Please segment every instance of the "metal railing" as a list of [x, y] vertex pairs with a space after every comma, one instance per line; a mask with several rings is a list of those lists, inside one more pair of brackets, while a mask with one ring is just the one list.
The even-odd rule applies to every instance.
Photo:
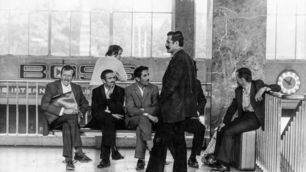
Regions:
[[[42, 135], [44, 128], [44, 123], [46, 121], [40, 106], [41, 99], [45, 92], [45, 88], [46, 84], [54, 80], [0, 80], [0, 135]], [[74, 83], [81, 85], [84, 94], [90, 105], [91, 105], [91, 92], [94, 87], [89, 85], [89, 81], [74, 81]], [[211, 88], [211, 83], [203, 83], [202, 86], [204, 92], [207, 98], [207, 103], [206, 107], [210, 106]], [[118, 82], [117, 84], [123, 87], [130, 85], [133, 81], [128, 82]], [[81, 123], [86, 124], [91, 116], [87, 113]], [[156, 85], [161, 89], [161, 82], [150, 82]], [[211, 112], [205, 112], [209, 114]]]
[[[278, 172], [282, 171], [287, 172], [291, 171], [294, 172], [300, 172], [305, 171], [306, 167], [304, 163], [306, 159], [306, 151], [305, 147], [306, 139], [305, 133], [306, 113], [305, 96], [299, 95], [287, 96], [279, 94], [273, 93], [266, 95], [265, 106], [265, 130], [257, 130], [256, 149], [256, 162], [259, 168], [266, 172]], [[282, 100], [295, 100], [299, 101], [296, 111], [296, 113], [289, 122], [283, 134], [281, 132], [282, 101]]]

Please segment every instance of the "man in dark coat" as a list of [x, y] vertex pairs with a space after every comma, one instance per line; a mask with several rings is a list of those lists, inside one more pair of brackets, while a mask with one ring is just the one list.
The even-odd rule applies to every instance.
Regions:
[[[125, 124], [124, 123], [124, 111], [123, 107], [124, 99], [124, 89], [116, 85], [116, 77], [115, 73], [111, 70], [107, 69], [101, 73], [101, 77], [103, 84], [92, 91], [92, 119], [86, 127], [93, 128], [98, 128], [102, 130], [101, 152], [100, 156], [101, 160], [97, 167], [100, 168], [104, 168], [110, 166], [110, 152], [111, 148], [115, 146], [116, 142], [116, 129], [123, 129]], [[116, 150], [112, 150], [112, 158], [115, 160], [123, 158], [121, 154]]]
[[160, 97], [161, 118], [161, 122], [158, 127], [154, 140], [154, 145], [150, 154], [149, 162], [146, 171], [149, 172], [163, 172], [165, 159], [166, 157], [167, 143], [173, 143], [174, 149], [174, 157], [173, 172], [187, 172], [187, 155], [184, 131], [185, 131], [185, 120], [189, 114], [196, 114], [197, 108], [196, 98], [195, 81], [196, 83], [195, 69], [192, 58], [183, 50], [184, 36], [179, 30], [174, 32], [168, 32], [166, 43], [167, 52], [173, 54], [162, 80], [162, 89]]
[[[234, 136], [238, 135], [243, 132], [258, 129], [261, 125], [263, 129], [264, 124], [265, 112], [265, 108], [264, 93], [268, 91], [272, 91], [277, 92], [281, 90], [280, 86], [275, 84], [270, 85], [266, 85], [262, 80], [252, 80], [252, 76], [251, 71], [247, 68], [241, 68], [236, 71], [236, 78], [238, 86], [235, 90], [235, 96], [225, 115], [223, 122], [220, 126], [216, 141], [216, 145], [214, 154], [218, 162], [219, 167], [212, 170], [217, 171], [231, 171], [229, 166], [234, 138]], [[232, 121], [233, 116], [238, 110], [238, 117]]]
[[[88, 102], [84, 96], [82, 90], [80, 86], [71, 82], [75, 75], [75, 69], [71, 66], [67, 65], [62, 67], [61, 74], [61, 80], [58, 80], [51, 83], [47, 84], [45, 93], [41, 101], [41, 107], [45, 114], [51, 129], [62, 129], [63, 145], [63, 156], [65, 157], [66, 167], [67, 170], [72, 170], [75, 168], [72, 160], [73, 146], [76, 150], [74, 159], [85, 162], [92, 160], [84, 154], [82, 150], [82, 144], [78, 122], [79, 115], [85, 114], [87, 110], [88, 106]], [[66, 107], [53, 104], [55, 97], [59, 97], [65, 93], [69, 93], [73, 95], [72, 99], [75, 99], [77, 106]]]

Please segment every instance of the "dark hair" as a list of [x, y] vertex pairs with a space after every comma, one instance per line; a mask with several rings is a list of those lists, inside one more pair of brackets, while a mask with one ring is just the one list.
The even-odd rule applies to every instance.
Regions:
[[247, 82], [251, 82], [252, 80], [252, 73], [250, 69], [243, 67], [241, 68], [240, 68], [236, 71], [238, 75], [239, 78], [244, 78]]
[[172, 36], [171, 39], [173, 42], [173, 43], [177, 41], [179, 42], [179, 46], [182, 47], [184, 44], [184, 39], [183, 35], [181, 31], [171, 31], [167, 33], [167, 36]]
[[61, 72], [61, 76], [63, 73], [63, 71], [67, 71], [72, 70], [73, 71], [73, 75], [72, 75], [74, 78], [75, 74], [75, 68], [70, 65], [66, 65], [62, 67]]
[[106, 79], [106, 75], [109, 73], [114, 73], [114, 71], [109, 69], [107, 69], [103, 71], [102, 70], [102, 74], [101, 72], [100, 78], [105, 80]]
[[118, 45], [110, 45], [108, 49], [108, 50], [105, 55], [108, 56], [112, 56], [113, 55], [117, 56], [121, 50], [122, 51], [124, 50]]
[[136, 77], [140, 78], [142, 73], [142, 71], [148, 70], [149, 68], [145, 66], [141, 66], [137, 67], [134, 71], [134, 75], [135, 79]]

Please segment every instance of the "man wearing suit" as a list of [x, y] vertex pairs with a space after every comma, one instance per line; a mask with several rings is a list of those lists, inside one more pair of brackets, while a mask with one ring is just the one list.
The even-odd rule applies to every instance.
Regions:
[[[216, 146], [214, 154], [218, 163], [218, 168], [212, 169], [215, 171], [231, 171], [229, 166], [232, 149], [233, 141], [233, 137], [247, 131], [258, 129], [260, 126], [264, 127], [265, 112], [265, 108], [264, 93], [268, 91], [272, 91], [277, 92], [281, 90], [280, 86], [274, 84], [270, 85], [266, 85], [262, 80], [252, 80], [252, 76], [251, 71], [247, 68], [241, 68], [236, 71], [236, 78], [238, 86], [235, 90], [235, 96], [224, 117], [223, 122], [220, 126], [219, 129], [220, 132], [217, 135]], [[238, 117], [232, 121], [232, 117], [238, 110]]]
[[[72, 170], [75, 168], [72, 159], [72, 154], [73, 146], [77, 150], [73, 159], [85, 162], [92, 160], [84, 154], [82, 150], [82, 144], [78, 122], [78, 116], [86, 113], [88, 106], [88, 102], [83, 94], [80, 86], [71, 82], [75, 75], [75, 69], [71, 66], [67, 65], [62, 67], [61, 74], [61, 80], [58, 80], [51, 83], [47, 84], [44, 96], [42, 97], [41, 106], [42, 110], [44, 111], [49, 123], [51, 129], [62, 129], [63, 145], [63, 156], [65, 157], [66, 167], [67, 170]], [[67, 92], [72, 92], [77, 103], [79, 107], [75, 108], [66, 108], [54, 105], [52, 102], [52, 98]]]
[[126, 122], [127, 128], [132, 129], [136, 129], [136, 141], [135, 158], [139, 158], [136, 166], [136, 170], [144, 169], [145, 165], [145, 154], [146, 146], [150, 151], [153, 147], [152, 134], [152, 122], [154, 123], [158, 122], [157, 116], [159, 108], [159, 104], [158, 100], [159, 96], [158, 87], [150, 83], [149, 82], [149, 71], [148, 67], [140, 66], [134, 70], [134, 75], [136, 82], [125, 88], [126, 105], [127, 113]]
[[[102, 130], [101, 152], [100, 156], [101, 160], [97, 167], [100, 168], [104, 168], [110, 166], [110, 149], [115, 146], [116, 142], [116, 129], [124, 128], [124, 111], [123, 107], [124, 99], [124, 89], [116, 85], [116, 75], [114, 71], [107, 69], [102, 72], [100, 78], [104, 84], [96, 88], [92, 92], [92, 119], [86, 127], [93, 128], [98, 128]], [[117, 150], [112, 152], [112, 157], [115, 160], [124, 158], [120, 154]], [[114, 154], [118, 154], [115, 157]]]
[[157, 130], [154, 140], [154, 145], [151, 152], [149, 162], [146, 171], [149, 172], [164, 172], [164, 165], [168, 143], [172, 143], [174, 147], [174, 157], [173, 172], [187, 172], [187, 155], [184, 131], [185, 131], [185, 121], [189, 114], [196, 114], [197, 109], [195, 83], [196, 79], [195, 73], [195, 69], [192, 58], [183, 50], [184, 39], [183, 34], [179, 31], [172, 32], [172, 31], [167, 34], [166, 46], [167, 50], [172, 56], [162, 80], [162, 88], [160, 97], [161, 119], [161, 123]]

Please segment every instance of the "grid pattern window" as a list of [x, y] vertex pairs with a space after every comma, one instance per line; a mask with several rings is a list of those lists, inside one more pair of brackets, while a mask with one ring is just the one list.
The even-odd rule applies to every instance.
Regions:
[[267, 34], [266, 47], [267, 45], [266, 54], [266, 58], [273, 60], [306, 60], [306, 4], [306, 0], [291, 0], [293, 1], [285, 0], [280, 1], [278, 0], [267, 0]]
[[213, 0], [195, 0], [195, 58], [200, 58], [211, 59], [212, 57], [212, 20], [213, 4]]
[[5, 55], [9, 54], [16, 55], [43, 55], [66, 56], [104, 56], [107, 49], [110, 44], [117, 44], [123, 47], [123, 56], [130, 57], [169, 57], [165, 50], [164, 45], [166, 33], [172, 29], [173, 7], [173, 0], [0, 0], [0, 34], [0, 51], [0, 55]]

